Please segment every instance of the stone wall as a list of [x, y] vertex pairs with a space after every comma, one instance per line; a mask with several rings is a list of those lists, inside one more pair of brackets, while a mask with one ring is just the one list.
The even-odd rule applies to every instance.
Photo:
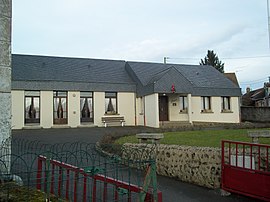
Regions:
[[[179, 179], [179, 180], [191, 183], [210, 188], [220, 188], [221, 170], [221, 148], [193, 147], [189, 146], [167, 145], [163, 145], [161, 144], [156, 146], [156, 148], [157, 174], [167, 176]], [[142, 148], [141, 144], [128, 144], [128, 143], [123, 146], [125, 147], [129, 147], [129, 153], [137, 153]], [[152, 148], [154, 145], [147, 145]], [[139, 155], [135, 156], [143, 157]]]
[[260, 122], [269, 123], [270, 121], [270, 107], [243, 107], [242, 105], [241, 110], [241, 120], [243, 121], [256, 122]]

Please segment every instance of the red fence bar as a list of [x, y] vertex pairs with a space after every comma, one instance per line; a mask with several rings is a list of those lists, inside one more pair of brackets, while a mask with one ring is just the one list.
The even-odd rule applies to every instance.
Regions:
[[66, 172], [67, 172], [66, 188], [66, 195], [65, 196], [68, 201], [69, 199], [69, 191], [70, 177], [70, 172], [68, 168]]
[[[243, 145], [243, 156], [245, 157], [245, 149], [245, 145]], [[242, 166], [244, 169], [245, 165], [245, 158], [244, 158], [243, 157], [243, 162]]]
[[[252, 143], [229, 141], [224, 140], [222, 143], [222, 189], [227, 190], [225, 191], [233, 192], [245, 195], [263, 200], [270, 201], [270, 181], [269, 158], [269, 153], [270, 145], [256, 144]], [[250, 165], [247, 164], [250, 163]]]
[[41, 184], [42, 170], [42, 159], [38, 158], [37, 163], [38, 161], [38, 166], [37, 175], [36, 180], [37, 178], [36, 183], [36, 188], [39, 190], [41, 190]]
[[118, 187], [116, 185], [115, 187], [114, 196], [114, 200], [117, 201], [118, 201], [118, 189], [117, 191]]
[[86, 198], [87, 188], [87, 176], [88, 175], [84, 174], [83, 183], [83, 202], [86, 202]]
[[73, 198], [74, 202], [78, 201], [77, 200], [77, 188], [78, 180], [79, 170], [77, 171], [75, 171], [74, 186], [74, 194]]
[[266, 165], [267, 165], [266, 169], [269, 170], [269, 157], [268, 159], [269, 155], [269, 149], [267, 149], [266, 158]]
[[107, 183], [105, 180], [104, 185], [104, 187], [103, 191], [104, 189], [103, 194], [103, 202], [106, 202], [107, 200]]
[[[93, 175], [84, 171], [84, 169], [76, 167], [66, 163], [55, 160], [51, 160], [47, 161], [47, 158], [43, 156], [39, 156], [38, 161], [37, 183], [36, 187], [40, 190], [41, 188], [41, 184], [42, 168], [43, 162], [50, 162], [54, 167], [54, 171], [56, 166], [59, 167], [59, 174], [58, 179], [52, 176], [54, 180], [58, 180], [58, 196], [61, 197], [61, 192], [63, 181], [63, 173], [65, 169], [66, 171], [67, 178], [66, 185], [66, 191], [65, 196], [68, 201], [69, 199], [69, 192], [70, 176], [70, 172], [75, 172], [74, 189], [74, 197], [73, 201], [77, 201], [77, 182], [80, 174], [84, 176], [83, 185], [83, 194], [82, 198], [85, 202], [87, 199], [86, 195], [87, 191], [87, 177], [93, 179], [92, 184], [93, 182], [92, 193], [92, 202], [96, 202], [97, 187], [97, 181], [104, 182], [103, 198], [105, 202], [107, 198], [107, 184], [111, 184], [115, 186], [114, 197], [115, 201], [117, 201], [119, 196], [118, 195], [118, 188], [122, 188], [128, 190], [130, 194], [129, 195], [129, 201], [131, 201], [131, 192], [140, 193], [144, 188], [129, 183], [100, 174]], [[146, 195], [146, 201], [155, 201], [152, 193], [148, 192]], [[162, 192], [158, 191], [157, 194], [157, 202], [162, 202]], [[46, 176], [44, 180], [46, 181]], [[46, 182], [45, 184], [46, 187]]]
[[56, 165], [52, 164], [52, 172], [51, 176], [52, 174], [51, 179], [51, 188], [50, 193], [54, 194], [54, 172], [55, 166]]
[[62, 170], [63, 168], [59, 166], [59, 170], [58, 183], [58, 196], [61, 196], [62, 182]]
[[92, 194], [92, 202], [96, 202], [96, 181], [95, 177], [93, 181]]

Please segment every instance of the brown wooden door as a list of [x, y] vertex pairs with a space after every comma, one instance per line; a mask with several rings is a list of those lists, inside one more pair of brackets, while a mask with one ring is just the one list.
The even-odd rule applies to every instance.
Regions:
[[159, 99], [159, 121], [168, 121], [168, 97], [166, 96], [160, 96]]

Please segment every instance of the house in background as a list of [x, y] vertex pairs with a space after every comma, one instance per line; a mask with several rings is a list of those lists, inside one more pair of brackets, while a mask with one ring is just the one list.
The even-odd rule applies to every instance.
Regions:
[[247, 106], [264, 107], [270, 107], [270, 81], [263, 84], [265, 85], [261, 88], [251, 91], [249, 87], [247, 87], [246, 92], [242, 97], [242, 106]]
[[39, 127], [43, 128], [64, 127], [103, 126], [102, 117], [124, 117], [126, 125], [132, 126], [139, 125], [159, 128], [161, 124], [173, 122], [178, 123], [210, 122], [229, 123], [239, 123], [240, 103], [241, 92], [239, 87], [217, 70], [210, 66], [167, 64], [136, 62], [130, 62], [115, 60], [109, 60], [44, 56], [24, 55], [12, 54], [12, 123], [14, 130], [29, 127]]
[[224, 73], [225, 78], [226, 77], [233, 82], [236, 86], [240, 88], [240, 86], [235, 73]]

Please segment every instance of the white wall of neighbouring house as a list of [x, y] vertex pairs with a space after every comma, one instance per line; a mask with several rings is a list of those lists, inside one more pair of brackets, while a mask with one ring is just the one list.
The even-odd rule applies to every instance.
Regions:
[[20, 90], [13, 90], [11, 91], [12, 103], [12, 129], [22, 129], [24, 125], [24, 91]]
[[80, 92], [78, 91], [69, 91], [68, 94], [68, 125], [73, 128], [76, 127], [80, 125]]
[[145, 120], [146, 126], [153, 127], [159, 128], [159, 115], [158, 98], [158, 94], [156, 93], [154, 94], [153, 94], [145, 96]]
[[53, 91], [40, 91], [40, 126], [44, 128], [51, 128], [53, 125]]
[[239, 114], [240, 112], [239, 97], [231, 97], [231, 112], [222, 112], [221, 103], [221, 97], [211, 97], [211, 106], [212, 112], [201, 112], [201, 97], [199, 96], [192, 96], [192, 113], [192, 121], [199, 122], [208, 122], [229, 123], [238, 123], [240, 122], [240, 118]]
[[188, 115], [188, 111], [186, 112], [180, 112], [180, 109], [179, 94], [172, 94], [174, 95], [170, 95], [168, 99], [169, 99], [168, 107], [169, 111], [169, 120], [172, 121], [188, 121], [189, 119]]
[[94, 97], [94, 104], [93, 102], [94, 108], [94, 125], [101, 126], [103, 125], [101, 119], [102, 115], [103, 117], [105, 113], [105, 92], [94, 92], [93, 99]]
[[126, 92], [120, 92], [117, 94], [118, 106], [118, 113], [120, 116], [124, 116], [126, 126], [127, 125], [134, 126], [135, 124], [135, 95], [134, 93]]

